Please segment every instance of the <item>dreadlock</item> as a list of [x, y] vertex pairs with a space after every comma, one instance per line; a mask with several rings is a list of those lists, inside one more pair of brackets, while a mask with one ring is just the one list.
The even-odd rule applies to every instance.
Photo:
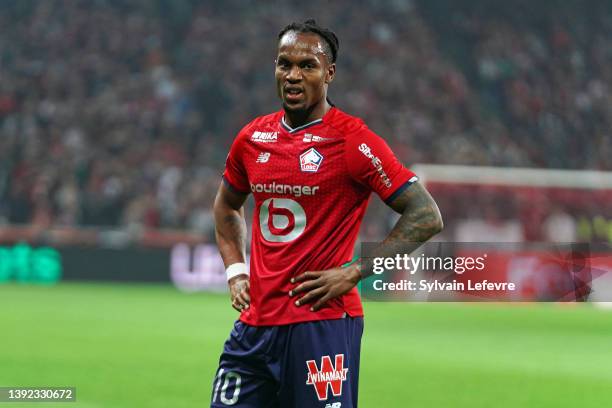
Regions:
[[280, 31], [278, 37], [279, 41], [287, 32], [292, 31], [298, 33], [315, 33], [325, 40], [323, 46], [323, 50], [330, 62], [335, 63], [336, 62], [339, 45], [338, 39], [335, 33], [328, 29], [319, 26], [313, 18], [300, 23], [294, 22], [288, 25]]

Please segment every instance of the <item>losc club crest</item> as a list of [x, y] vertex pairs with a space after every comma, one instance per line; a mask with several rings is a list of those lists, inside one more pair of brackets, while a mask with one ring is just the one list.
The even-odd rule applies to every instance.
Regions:
[[317, 172], [323, 160], [323, 156], [314, 148], [311, 148], [306, 151], [300, 155], [300, 167], [303, 172]]

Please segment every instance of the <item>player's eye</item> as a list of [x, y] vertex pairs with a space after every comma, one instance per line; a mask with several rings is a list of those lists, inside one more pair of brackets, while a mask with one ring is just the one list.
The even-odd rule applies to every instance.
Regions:
[[307, 69], [315, 69], [316, 67], [314, 63], [307, 63], [302, 65], [302, 68]]
[[290, 65], [287, 61], [282, 60], [278, 60], [280, 61], [277, 61], [277, 67], [281, 68], [282, 69], [288, 69]]

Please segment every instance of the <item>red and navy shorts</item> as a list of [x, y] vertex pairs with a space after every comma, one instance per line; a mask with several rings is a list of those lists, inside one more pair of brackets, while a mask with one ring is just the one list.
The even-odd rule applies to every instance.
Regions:
[[224, 348], [213, 384], [211, 408], [231, 407], [240, 408], [357, 408], [357, 398], [361, 339], [363, 332], [363, 317], [347, 318], [308, 322], [279, 326], [254, 327], [237, 320]]

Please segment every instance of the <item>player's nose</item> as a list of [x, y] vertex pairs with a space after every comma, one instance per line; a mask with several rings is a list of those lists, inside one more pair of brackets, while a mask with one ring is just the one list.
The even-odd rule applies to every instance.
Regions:
[[302, 78], [302, 74], [301, 69], [297, 66], [295, 65], [291, 67], [291, 68], [287, 74], [286, 79], [291, 82], [293, 82], [300, 81]]

